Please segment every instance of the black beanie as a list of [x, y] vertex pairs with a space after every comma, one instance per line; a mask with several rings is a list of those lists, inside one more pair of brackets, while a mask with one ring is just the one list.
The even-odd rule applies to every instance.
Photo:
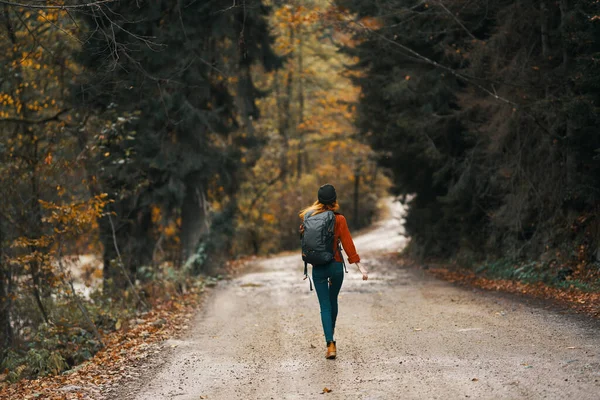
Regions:
[[330, 184], [326, 184], [322, 186], [321, 186], [318, 191], [318, 201], [324, 204], [330, 204], [336, 201], [337, 195], [336, 197], [336, 192], [334, 186]]

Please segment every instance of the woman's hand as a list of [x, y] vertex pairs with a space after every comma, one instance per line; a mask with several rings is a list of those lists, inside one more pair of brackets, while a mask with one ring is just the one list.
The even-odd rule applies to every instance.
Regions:
[[360, 263], [357, 262], [356, 264], [358, 268], [362, 275], [362, 278], [364, 281], [368, 280], [368, 273], [365, 269], [361, 267]]

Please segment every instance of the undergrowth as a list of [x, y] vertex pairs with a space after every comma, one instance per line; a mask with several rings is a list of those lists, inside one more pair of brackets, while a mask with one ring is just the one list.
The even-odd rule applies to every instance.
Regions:
[[519, 281], [525, 283], [543, 283], [549, 286], [564, 289], [568, 289], [572, 288], [587, 292], [595, 292], [600, 291], [600, 280], [586, 281], [579, 279], [573, 277], [573, 272], [570, 268], [550, 269], [544, 263], [531, 261], [527, 262], [517, 262], [506, 259], [499, 259], [501, 260], [488, 261], [474, 268], [475, 273], [482, 275], [490, 279], [501, 279]]
[[[21, 325], [16, 327], [19, 331], [19, 341], [3, 354], [0, 354], [0, 377], [12, 383], [24, 378], [34, 378], [71, 372], [102, 349], [101, 337], [109, 333], [126, 328], [149, 311], [140, 306], [137, 296], [130, 290], [122, 291], [119, 297], [104, 295], [99, 288], [90, 293], [89, 298], [80, 296], [76, 299], [73, 294], [66, 292], [45, 300], [44, 306], [49, 310], [48, 320], [35, 324], [25, 324], [24, 321], [34, 321], [39, 317], [28, 296], [24, 296], [16, 308], [20, 310]], [[141, 276], [135, 288], [150, 308], [162, 302], [176, 301], [184, 292], [200, 292], [204, 286], [211, 286], [222, 277], [190, 277], [188, 273], [166, 265], [154, 270], [152, 276]], [[81, 312], [82, 307], [86, 310], [86, 316]], [[37, 326], [34, 330], [31, 325]]]

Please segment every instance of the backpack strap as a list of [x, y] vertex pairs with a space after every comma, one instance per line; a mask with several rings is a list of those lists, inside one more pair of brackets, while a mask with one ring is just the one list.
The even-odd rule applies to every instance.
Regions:
[[[345, 272], [348, 273], [348, 272], [342, 252], [341, 241], [341, 240], [342, 239], [338, 238], [337, 248], [339, 252], [344, 268]], [[342, 213], [336, 212], [334, 210], [334, 215], [343, 215]]]
[[307, 266], [308, 264], [305, 260], [304, 265], [304, 272], [305, 278], [303, 279], [307, 279], [308, 277], [309, 281], [310, 291], [313, 291], [313, 287], [312, 280], [308, 275], [308, 270]]
[[342, 252], [341, 241], [342, 240], [338, 239], [337, 248], [339, 252], [340, 256], [341, 259], [344, 267], [345, 272], [348, 273], [348, 271], [345, 262]]

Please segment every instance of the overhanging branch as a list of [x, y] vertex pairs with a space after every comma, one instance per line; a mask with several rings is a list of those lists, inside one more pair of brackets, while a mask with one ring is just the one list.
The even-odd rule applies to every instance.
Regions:
[[14, 123], [21, 124], [34, 125], [39, 124], [43, 124], [54, 121], [59, 121], [59, 117], [64, 114], [70, 111], [70, 109], [65, 109], [60, 111], [56, 114], [50, 117], [39, 120], [20, 119], [16, 118], [0, 118], [0, 122]]
[[102, 5], [116, 2], [117, 0], [99, 0], [89, 3], [66, 5], [45, 5], [27, 4], [4, 0], [0, 0], [0, 4], [4, 4], [9, 6], [26, 8], [33, 9], [55, 9], [62, 10], [77, 9], [81, 9], [91, 7], [97, 7]]

